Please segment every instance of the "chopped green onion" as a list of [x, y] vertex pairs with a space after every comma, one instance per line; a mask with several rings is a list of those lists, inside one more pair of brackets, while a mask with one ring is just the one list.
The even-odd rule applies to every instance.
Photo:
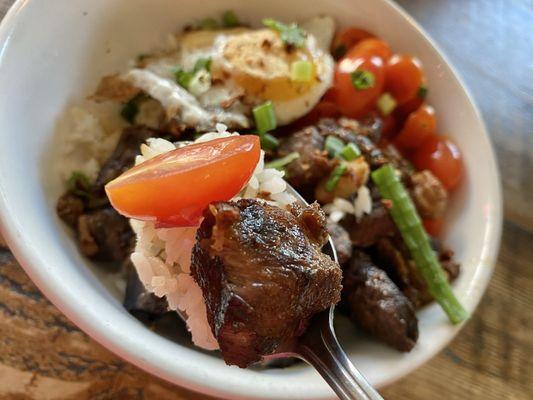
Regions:
[[346, 45], [342, 44], [340, 44], [334, 49], [333, 54], [334, 58], [337, 60], [341, 58], [346, 54], [347, 50], [347, 49]]
[[256, 127], [260, 134], [265, 133], [272, 130], [276, 128], [277, 124], [276, 118], [273, 105], [271, 101], [268, 101], [252, 109], [255, 121]]
[[345, 143], [341, 140], [334, 136], [331, 135], [326, 138], [325, 143], [325, 149], [330, 157], [334, 157], [342, 150], [345, 145]]
[[393, 96], [389, 93], [385, 92], [378, 98], [377, 102], [377, 106], [382, 115], [385, 116], [389, 115], [396, 107], [397, 103]]
[[263, 25], [276, 31], [280, 34], [282, 40], [286, 45], [293, 46], [299, 48], [304, 47], [306, 39], [306, 35], [304, 31], [295, 23], [287, 24], [277, 21], [271, 18], [266, 18], [262, 20]]
[[351, 161], [361, 156], [361, 152], [357, 145], [353, 143], [350, 143], [345, 146], [342, 149], [338, 154], [342, 158], [347, 161]]
[[279, 140], [274, 136], [268, 133], [265, 133], [260, 135], [260, 140], [261, 146], [264, 150], [268, 150], [272, 151], [276, 150], [279, 146]]
[[211, 66], [211, 62], [212, 62], [211, 58], [199, 58], [196, 62], [193, 69], [193, 72], [197, 72], [201, 70], [205, 70], [209, 72], [210, 72]]
[[198, 23], [198, 28], [208, 30], [212, 30], [216, 29], [220, 27], [220, 23], [216, 20], [213, 18], [206, 18]]
[[90, 198], [91, 196], [91, 183], [89, 178], [83, 173], [79, 171], [73, 171], [67, 182], [67, 186], [70, 191], [74, 194], [81, 197]]
[[419, 88], [417, 92], [417, 97], [423, 99], [425, 99], [427, 96], [428, 89], [426, 85], [422, 84]]
[[139, 102], [145, 98], [144, 94], [140, 93], [132, 98], [126, 103], [125, 103], [120, 112], [121, 117], [131, 124], [133, 124], [137, 115], [139, 111]]
[[191, 94], [197, 97], [201, 95], [209, 90], [211, 86], [211, 75], [206, 69], [201, 69], [195, 73], [189, 83], [188, 90]]
[[369, 71], [361, 70], [357, 70], [352, 72], [350, 76], [353, 86], [358, 90], [362, 90], [370, 88], [374, 86], [375, 82], [375, 77], [373, 73]]
[[265, 168], [272, 168], [276, 169], [281, 170], [286, 166], [288, 165], [301, 156], [298, 152], [292, 152], [285, 156], [278, 159], [273, 160], [267, 163], [265, 163]]
[[199, 58], [196, 62], [194, 66], [192, 71], [187, 71], [180, 67], [176, 68], [174, 72], [176, 82], [188, 91], [194, 79], [197, 81], [200, 78], [205, 81], [206, 74], [200, 72], [205, 70], [209, 73], [211, 65], [211, 58]]
[[327, 192], [331, 192], [334, 190], [343, 174], [347, 171], [347, 165], [343, 163], [342, 163], [335, 167], [335, 168], [332, 172], [326, 183], [325, 188]]
[[304, 82], [308, 82], [312, 79], [313, 67], [311, 62], [306, 60], [299, 60], [291, 63], [291, 68], [290, 77], [292, 81]]
[[181, 86], [186, 89], [188, 89], [190, 82], [195, 74], [192, 72], [183, 70], [182, 68], [178, 67], [174, 72], [175, 79], [177, 83]]
[[241, 25], [241, 24], [235, 13], [231, 10], [226, 10], [228, 11], [225, 11], [222, 17], [222, 22], [224, 27], [235, 27]]
[[459, 323], [468, 318], [468, 314], [456, 298], [448, 282], [445, 274], [430, 244], [428, 236], [424, 229], [420, 218], [411, 199], [392, 166], [388, 164], [372, 172], [372, 178], [379, 190], [383, 198], [392, 201], [391, 215], [403, 238], [418, 269], [426, 282], [429, 292], [444, 310], [453, 324]]

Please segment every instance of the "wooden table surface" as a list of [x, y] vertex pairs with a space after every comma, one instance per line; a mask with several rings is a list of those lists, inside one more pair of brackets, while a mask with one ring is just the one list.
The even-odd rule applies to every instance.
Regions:
[[[497, 267], [487, 293], [475, 315], [452, 344], [426, 365], [404, 379], [382, 390], [382, 394], [389, 400], [533, 399], [533, 213], [529, 207], [533, 184], [533, 1], [526, 0], [399, 0], [400, 4], [420, 22], [439, 44], [463, 77], [481, 108], [495, 147], [501, 169], [505, 196], [505, 217], [503, 241]], [[0, 247], [0, 399], [159, 399], [198, 400], [206, 397], [177, 388], [148, 375], [114, 356], [77, 329], [46, 300], [29, 280], [7, 249]], [[0, 18], [13, 1], [0, 0]]]

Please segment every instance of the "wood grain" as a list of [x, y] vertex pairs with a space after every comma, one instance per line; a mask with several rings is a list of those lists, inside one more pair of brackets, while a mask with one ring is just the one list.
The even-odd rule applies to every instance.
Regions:
[[[533, 70], [533, 2], [520, 0], [399, 0], [401, 4], [423, 25], [440, 45], [464, 78], [480, 106], [495, 146], [501, 170], [506, 198], [504, 233], [501, 251], [494, 277], [476, 314], [454, 342], [430, 362], [406, 378], [383, 390], [382, 394], [389, 400], [427, 400], [498, 399], [525, 400], [533, 397], [533, 264], [533, 215], [528, 206], [533, 184]], [[113, 355], [83, 334], [46, 300], [29, 280], [7, 249], [0, 247], [0, 399], [159, 399], [196, 400], [209, 398], [170, 385], [137, 369]], [[0, 0], [0, 18], [5, 12], [13, 0]]]

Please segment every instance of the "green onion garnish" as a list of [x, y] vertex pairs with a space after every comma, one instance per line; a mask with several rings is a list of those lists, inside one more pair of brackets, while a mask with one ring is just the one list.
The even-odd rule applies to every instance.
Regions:
[[331, 136], [331, 135], [326, 138], [325, 143], [325, 149], [330, 157], [334, 157], [340, 152], [341, 152], [345, 145], [345, 143], [341, 140], [334, 136]]
[[262, 20], [263, 25], [276, 31], [280, 34], [282, 40], [286, 45], [298, 47], [299, 48], [304, 47], [306, 39], [306, 35], [304, 31], [295, 23], [287, 24], [277, 21], [271, 18], [266, 18]]
[[74, 194], [81, 197], [90, 198], [91, 196], [91, 183], [89, 178], [83, 173], [79, 171], [73, 171], [67, 182], [67, 186], [70, 191]]
[[300, 60], [292, 63], [291, 68], [290, 77], [292, 81], [303, 82], [308, 82], [312, 79], [313, 67], [312, 62], [305, 60]]
[[260, 139], [261, 147], [265, 150], [274, 151], [278, 148], [280, 143], [278, 139], [274, 136], [268, 133], [265, 133], [260, 135]]
[[423, 99], [425, 99], [427, 96], [428, 89], [426, 85], [422, 84], [419, 88], [417, 92], [417, 97]]
[[396, 107], [397, 103], [393, 96], [389, 93], [385, 92], [378, 98], [377, 102], [377, 106], [382, 115], [385, 116], [389, 115]]
[[253, 109], [253, 113], [257, 130], [261, 134], [276, 129], [277, 123], [273, 105], [271, 101], [268, 101], [254, 108]]
[[235, 13], [231, 10], [226, 10], [228, 11], [225, 11], [222, 17], [222, 22], [224, 27], [230, 28], [231, 27], [235, 27], [241, 25], [241, 24]]
[[181, 86], [186, 89], [188, 89], [190, 83], [194, 75], [194, 73], [190, 71], [186, 71], [179, 67], [174, 71], [175, 81]]
[[357, 70], [353, 72], [350, 75], [353, 86], [358, 90], [362, 90], [370, 88], [374, 86], [375, 81], [375, 77], [373, 73], [369, 71], [361, 70]]
[[361, 152], [357, 145], [353, 143], [349, 143], [341, 149], [338, 155], [347, 161], [351, 161], [356, 159], [361, 156]]
[[211, 58], [199, 58], [196, 62], [194, 66], [192, 71], [187, 71], [180, 67], [177, 67], [174, 72], [176, 82], [185, 89], [189, 90], [191, 83], [195, 77], [198, 78], [198, 73], [204, 70], [208, 72], [210, 71], [211, 63]]
[[199, 22], [197, 26], [199, 29], [212, 30], [216, 29], [220, 27], [220, 23], [216, 20], [213, 18], [207, 18]]
[[273, 160], [267, 163], [265, 163], [265, 168], [272, 168], [276, 169], [281, 170], [286, 166], [288, 165], [301, 156], [298, 152], [292, 152], [285, 156], [278, 159]]
[[447, 280], [444, 272], [430, 244], [428, 236], [424, 229], [420, 218], [411, 199], [392, 166], [388, 164], [372, 172], [372, 178], [379, 190], [383, 198], [392, 201], [391, 215], [403, 238], [418, 269], [426, 282], [429, 292], [444, 310], [453, 324], [459, 323], [468, 318], [468, 314], [456, 298]]
[[326, 183], [325, 188], [327, 192], [332, 192], [335, 188], [339, 182], [340, 179], [347, 169], [347, 165], [343, 163], [342, 163], [335, 167], [335, 168], [332, 172]]

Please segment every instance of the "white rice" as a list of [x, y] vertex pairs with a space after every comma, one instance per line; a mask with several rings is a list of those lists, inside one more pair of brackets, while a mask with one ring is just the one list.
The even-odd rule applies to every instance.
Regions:
[[[208, 350], [214, 350], [220, 348], [212, 333], [207, 320], [206, 309], [201, 290], [190, 274], [191, 255], [195, 240], [197, 227], [175, 228], [156, 228], [153, 222], [130, 220], [133, 229], [137, 237], [137, 242], [135, 250], [131, 257], [141, 281], [147, 290], [159, 297], [165, 297], [168, 303], [169, 309], [179, 311], [187, 316], [187, 325], [192, 335], [193, 342], [198, 346]], [[274, 169], [264, 168], [264, 152], [261, 151], [260, 160], [247, 184], [235, 198], [254, 198], [259, 194], [270, 193], [268, 202], [284, 208], [296, 199], [286, 191], [286, 183], [283, 179], [283, 172]], [[151, 158], [177, 148], [176, 144], [159, 138], [148, 139], [147, 144], [141, 146], [141, 155], [136, 158], [137, 165]], [[217, 132], [205, 133], [194, 142], [199, 143], [219, 138], [237, 135], [239, 133], [230, 133], [223, 124], [216, 124]]]
[[353, 202], [347, 200], [342, 198], [335, 198], [333, 202], [325, 205], [322, 207], [325, 213], [328, 215], [328, 219], [334, 222], [338, 222], [344, 218], [347, 214], [351, 214], [355, 216], [358, 221], [365, 214], [370, 214], [372, 210], [372, 200], [369, 189], [366, 185], [362, 185], [358, 190], [355, 198]]

